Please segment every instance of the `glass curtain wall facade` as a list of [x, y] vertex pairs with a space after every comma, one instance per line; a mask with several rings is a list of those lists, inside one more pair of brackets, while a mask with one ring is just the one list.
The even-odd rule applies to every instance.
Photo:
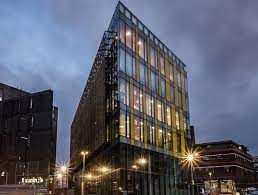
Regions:
[[[105, 147], [99, 154], [86, 160], [86, 171], [97, 176], [95, 181], [86, 181], [88, 192], [98, 194], [118, 194], [123, 193], [146, 194], [187, 194], [186, 170], [182, 166], [180, 158], [184, 156], [190, 142], [190, 130], [188, 96], [187, 81], [187, 74], [185, 70], [185, 64], [174, 54], [135, 16], [119, 1], [108, 30], [116, 32], [117, 58], [114, 62], [116, 67], [115, 74], [115, 83], [110, 97], [106, 97], [107, 111], [113, 115], [106, 115], [106, 121], [105, 119], [107, 142], [113, 143], [108, 147]], [[110, 170], [107, 174], [99, 175], [96, 170], [96, 165], [105, 163]], [[140, 159], [145, 159], [147, 162], [141, 164]], [[77, 131], [73, 127], [71, 131]], [[77, 170], [77, 177], [80, 171]], [[91, 148], [89, 145], [84, 147]], [[73, 126], [77, 126], [74, 122]]]

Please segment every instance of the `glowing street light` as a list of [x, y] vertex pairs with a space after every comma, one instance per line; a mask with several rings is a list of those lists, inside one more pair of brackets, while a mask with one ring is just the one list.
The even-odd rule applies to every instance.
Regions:
[[104, 165], [105, 166], [101, 166], [99, 169], [99, 170], [101, 173], [105, 173], [109, 171], [111, 169], [109, 167]]
[[138, 159], [137, 162], [142, 166], [146, 165], [148, 161], [147, 160], [146, 158], [142, 157]]
[[189, 154], [188, 156], [187, 154], [187, 161], [192, 162], [194, 159], [194, 155], [193, 154]]
[[62, 180], [63, 176], [61, 173], [58, 173], [56, 176], [58, 180]]
[[89, 180], [91, 180], [93, 177], [94, 176], [90, 173], [86, 174], [85, 177]]
[[62, 171], [60, 172], [67, 173], [67, 167], [65, 166], [61, 166], [60, 170]]
[[190, 167], [191, 174], [191, 178], [192, 192], [191, 194], [194, 194], [194, 181], [193, 174], [194, 166], [197, 165], [199, 159], [198, 157], [199, 155], [197, 151], [195, 150], [196, 151], [189, 150], [191, 151], [188, 151], [182, 161], [185, 164], [183, 165], [188, 165], [186, 166]]
[[66, 163], [62, 162], [58, 162], [56, 168], [56, 173], [55, 175], [58, 181], [59, 180], [62, 188], [63, 187], [67, 187], [68, 181], [68, 176], [71, 171], [71, 168], [69, 163], [68, 162]]
[[90, 153], [87, 151], [82, 151], [79, 153], [83, 156], [88, 155]]

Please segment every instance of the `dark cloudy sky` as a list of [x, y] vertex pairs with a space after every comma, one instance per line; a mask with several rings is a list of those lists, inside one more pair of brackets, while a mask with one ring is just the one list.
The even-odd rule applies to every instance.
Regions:
[[[202, 142], [229, 139], [248, 145], [252, 153], [258, 154], [258, 17], [258, 1], [228, 0], [209, 1], [205, 0], [158, 0], [126, 0], [121, 1], [174, 52], [186, 63], [189, 77], [189, 83], [191, 118], [191, 124], [195, 125], [197, 141]], [[108, 26], [117, 2], [112, 0], [0, 0], [0, 81], [33, 92], [50, 88], [54, 90], [55, 96], [55, 105], [59, 107], [58, 144], [58, 159], [63, 160], [69, 156], [70, 125], [76, 109], [92, 63], [103, 32]]]

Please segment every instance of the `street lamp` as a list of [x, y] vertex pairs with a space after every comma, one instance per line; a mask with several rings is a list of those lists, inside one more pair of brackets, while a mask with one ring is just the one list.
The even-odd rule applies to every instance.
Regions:
[[209, 172], [210, 184], [210, 190], [212, 187], [212, 181], [211, 183], [212, 172]]
[[148, 162], [146, 158], [142, 157], [137, 160], [138, 164], [142, 165], [140, 166], [145, 166], [147, 163]]
[[85, 175], [86, 179], [91, 180], [93, 177], [94, 176], [90, 173], [89, 173]]
[[101, 165], [98, 170], [102, 173], [104, 174], [108, 172], [110, 169], [108, 166], [109, 165]]
[[63, 177], [64, 176], [60, 173], [57, 174], [57, 179], [61, 181]]
[[[83, 161], [82, 176], [83, 176], [83, 174], [85, 170], [85, 163], [86, 155], [90, 154], [89, 153], [88, 151], [81, 151], [80, 154], [82, 155]], [[81, 195], [84, 195], [84, 184], [83, 177], [82, 178], [81, 189]]]
[[61, 183], [61, 187], [64, 188], [62, 187], [67, 187], [67, 179], [69, 174], [71, 170], [70, 164], [68, 163], [58, 162], [56, 169], [56, 177]]
[[8, 180], [8, 172], [4, 172], [4, 170], [1, 174], [1, 177], [4, 177], [5, 175], [5, 183], [7, 186]]
[[[25, 140], [26, 140], [27, 144], [26, 142], [25, 153], [25, 160], [24, 164], [25, 164], [24, 170], [25, 174], [25, 181], [27, 176], [28, 178], [29, 174], [29, 162], [30, 160], [28, 156], [28, 151], [26, 150], [30, 149], [31, 136], [29, 134], [28, 137], [22, 136], [21, 135], [20, 139]], [[16, 179], [16, 171], [15, 173], [15, 181]]]
[[194, 179], [193, 177], [194, 165], [197, 165], [198, 160], [198, 156], [199, 154], [195, 151], [189, 151], [189, 153], [188, 151], [183, 159], [183, 162], [186, 166], [187, 164], [189, 168], [190, 167], [191, 175], [191, 179], [192, 193], [190, 194], [194, 195]]
[[[152, 195], [152, 191], [151, 178], [151, 159], [150, 154], [149, 152], [148, 159], [144, 157], [143, 156], [136, 160], [136, 164], [137, 163], [141, 166], [146, 166], [144, 165], [148, 164], [148, 172], [149, 188], [149, 195]], [[135, 165], [134, 165], [131, 167], [137, 170], [138, 167]]]

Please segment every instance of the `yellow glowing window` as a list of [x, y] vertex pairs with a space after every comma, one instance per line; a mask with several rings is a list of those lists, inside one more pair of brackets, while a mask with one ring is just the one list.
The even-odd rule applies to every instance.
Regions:
[[179, 114], [177, 110], [176, 113], [176, 127], [179, 131], [180, 126], [179, 128]]
[[160, 56], [160, 70], [162, 74], [165, 74], [165, 68], [164, 57], [162, 56]]
[[164, 122], [164, 108], [162, 103], [160, 103], [162, 102], [158, 100], [157, 103], [157, 108], [158, 114], [157, 112], [158, 116], [158, 120]]
[[132, 35], [133, 35], [132, 31], [130, 27], [126, 25], [126, 35], [125, 33], [126, 37], [126, 42], [127, 48], [128, 46], [131, 50], [132, 48]]
[[160, 127], [158, 130], [158, 146], [162, 148], [164, 147], [164, 134], [163, 136], [164, 132]]
[[144, 60], [144, 56], [145, 50], [144, 52], [145, 47], [145, 43], [143, 39], [140, 37], [139, 38], [138, 44], [139, 50], [139, 56], [143, 58]]
[[171, 110], [169, 106], [167, 106], [166, 111], [167, 119], [167, 123], [170, 127], [171, 125]]
[[119, 134], [122, 136], [126, 136], [126, 119], [125, 121], [126, 116], [124, 112], [121, 112], [120, 114], [119, 129]]
[[119, 29], [120, 33], [119, 32], [120, 35], [120, 41], [125, 44], [125, 24], [121, 19], [120, 21], [120, 31]]
[[146, 94], [146, 107], [147, 115], [154, 117], [154, 103], [153, 99], [150, 95]]

